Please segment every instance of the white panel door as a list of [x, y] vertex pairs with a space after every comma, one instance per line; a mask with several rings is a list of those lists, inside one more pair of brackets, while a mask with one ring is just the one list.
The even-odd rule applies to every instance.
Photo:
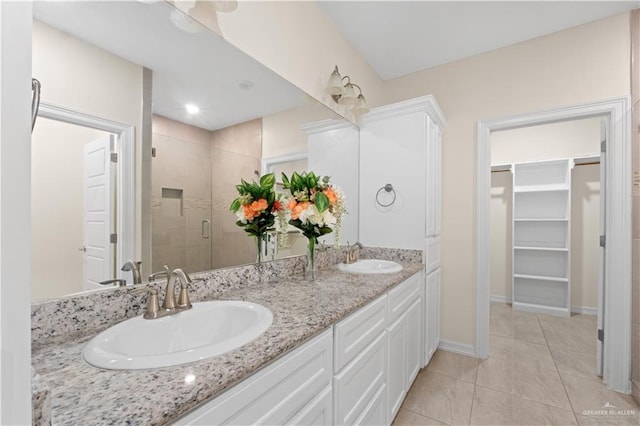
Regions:
[[114, 260], [114, 246], [110, 241], [110, 236], [114, 231], [114, 225], [112, 171], [112, 164], [110, 160], [111, 149], [115, 142], [115, 135], [107, 135], [95, 141], [86, 144], [84, 148], [84, 171], [83, 176], [84, 188], [83, 234], [85, 248], [83, 266], [83, 286], [85, 290], [103, 288], [98, 282], [113, 278], [115, 273]]

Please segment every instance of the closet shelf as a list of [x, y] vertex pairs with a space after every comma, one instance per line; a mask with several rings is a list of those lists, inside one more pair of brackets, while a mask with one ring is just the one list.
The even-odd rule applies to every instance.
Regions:
[[515, 217], [514, 222], [568, 222], [569, 219], [564, 218], [516, 218]]
[[514, 187], [514, 193], [527, 193], [548, 192], [565, 191], [569, 191], [569, 189], [566, 185], [562, 184], [563, 185], [535, 185]]
[[566, 316], [570, 316], [570, 312], [568, 308], [561, 307], [557, 307], [546, 305], [513, 301], [512, 304], [513, 307], [523, 311], [526, 311], [540, 313], [545, 313], [553, 315]]
[[546, 281], [561, 282], [568, 283], [569, 279], [568, 278], [558, 277], [543, 276], [537, 275], [515, 274], [514, 273], [514, 278], [530, 279], [542, 281]]
[[569, 252], [569, 249], [567, 248], [544, 247], [534, 246], [514, 246], [514, 250], [524, 250], [543, 251], [564, 252]]

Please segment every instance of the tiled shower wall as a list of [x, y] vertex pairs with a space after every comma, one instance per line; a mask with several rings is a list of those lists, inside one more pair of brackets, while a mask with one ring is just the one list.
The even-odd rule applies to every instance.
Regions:
[[632, 326], [632, 392], [635, 400], [640, 404], [640, 133], [640, 65], [637, 61], [640, 61], [640, 10], [636, 9], [631, 14], [631, 30], [632, 62], [631, 79], [633, 124], [632, 125], [633, 191], [633, 237], [632, 260], [632, 311], [633, 315]]
[[247, 237], [243, 231], [235, 225], [235, 216], [227, 209], [236, 195], [235, 186], [241, 179], [250, 180], [256, 178], [254, 171], [259, 170], [261, 154], [261, 120], [255, 120], [214, 132], [202, 129], [154, 114], [153, 119], [153, 145], [156, 154], [152, 161], [152, 271], [160, 271], [165, 264], [172, 268], [180, 267], [189, 273], [255, 261], [255, 250], [253, 240]]
[[257, 180], [261, 169], [262, 147], [262, 121], [258, 119], [215, 131], [212, 135], [211, 142], [211, 159], [214, 172], [212, 176], [212, 215], [212, 241], [214, 242], [212, 258], [212, 268], [216, 268], [255, 262], [257, 251], [255, 239], [250, 237], [240, 228], [235, 224], [236, 218], [234, 214], [229, 211], [229, 205], [237, 195], [235, 185], [239, 184], [241, 179], [248, 181]]

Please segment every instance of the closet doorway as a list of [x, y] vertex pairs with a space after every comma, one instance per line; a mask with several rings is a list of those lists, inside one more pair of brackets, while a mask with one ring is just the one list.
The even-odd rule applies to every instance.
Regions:
[[486, 358], [489, 354], [490, 304], [491, 289], [490, 274], [491, 165], [492, 135], [500, 131], [595, 117], [603, 118], [607, 125], [606, 157], [604, 161], [606, 184], [604, 224], [606, 239], [604, 251], [604, 286], [602, 304], [604, 314], [601, 326], [604, 334], [603, 351], [603, 381], [610, 389], [630, 393], [631, 264], [631, 150], [630, 105], [629, 96], [524, 115], [482, 121], [478, 122], [477, 173], [476, 306], [476, 336], [475, 349], [477, 358]]
[[[591, 378], [595, 374], [602, 376], [602, 342], [597, 339], [597, 330], [602, 328], [598, 309], [602, 291], [604, 264], [604, 254], [599, 237], [604, 234], [604, 175], [601, 165], [601, 150], [606, 132], [606, 119], [600, 116], [583, 119], [531, 126], [494, 132], [491, 136], [490, 267], [491, 298], [492, 305], [490, 332], [492, 342], [511, 342], [507, 338], [529, 343], [546, 344], [557, 359], [558, 368]], [[579, 365], [563, 366], [562, 360], [580, 359]], [[506, 310], [498, 303], [507, 304], [512, 310]]]

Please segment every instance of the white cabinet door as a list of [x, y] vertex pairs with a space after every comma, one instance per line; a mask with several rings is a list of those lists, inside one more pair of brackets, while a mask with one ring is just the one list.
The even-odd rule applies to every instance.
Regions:
[[388, 368], [387, 372], [389, 419], [390, 424], [400, 407], [404, 399], [407, 386], [406, 376], [407, 366], [407, 315], [403, 314], [397, 321], [387, 328], [388, 350], [388, 356], [387, 360]]
[[440, 273], [441, 269], [439, 268], [427, 275], [426, 282], [426, 301], [425, 305], [426, 309], [425, 316], [425, 352], [426, 360], [425, 365], [427, 365], [438, 347], [440, 339]]
[[415, 300], [406, 313], [406, 364], [406, 385], [405, 390], [407, 392], [417, 375], [421, 367], [422, 351], [423, 346], [422, 337], [423, 333], [422, 328], [422, 298]]

